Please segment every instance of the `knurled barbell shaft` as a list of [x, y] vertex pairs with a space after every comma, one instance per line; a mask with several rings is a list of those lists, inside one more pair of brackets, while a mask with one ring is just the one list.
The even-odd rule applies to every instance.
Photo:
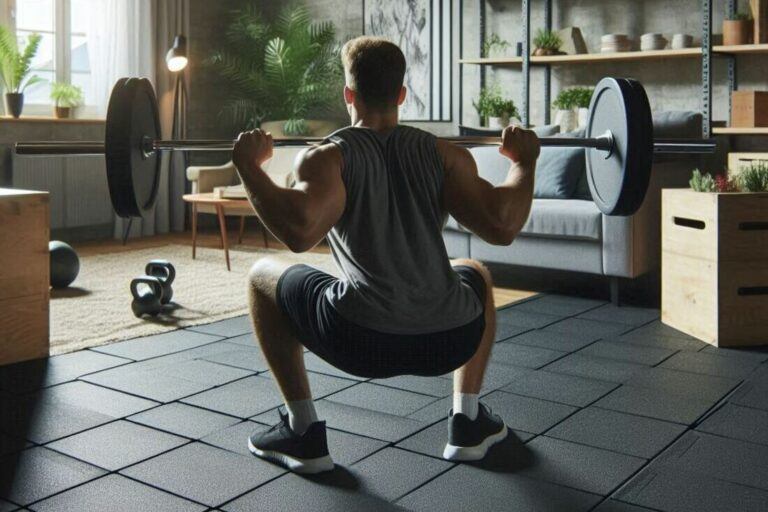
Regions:
[[[72, 155], [105, 154], [104, 142], [85, 141], [42, 142], [20, 142], [15, 145], [15, 152], [20, 155]], [[232, 151], [234, 144], [233, 140], [155, 140], [147, 142], [146, 151]], [[673, 153], [702, 154], [715, 152], [716, 142], [710, 139], [682, 139], [680, 140], [658, 140], [654, 142], [654, 153], [664, 154]], [[613, 140], [609, 134], [593, 138], [545, 137], [539, 139], [542, 146], [575, 147], [592, 148], [603, 151], [610, 151], [613, 147]], [[470, 147], [487, 146], [500, 146], [499, 137], [468, 137], [441, 137], [441, 139], [457, 144]], [[322, 142], [323, 138], [287, 138], [274, 138], [275, 147], [308, 146]]]

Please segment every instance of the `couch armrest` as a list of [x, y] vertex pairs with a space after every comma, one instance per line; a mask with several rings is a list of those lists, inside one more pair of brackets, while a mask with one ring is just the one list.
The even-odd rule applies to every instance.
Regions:
[[186, 171], [187, 179], [192, 182], [192, 193], [208, 193], [213, 192], [214, 187], [234, 185], [238, 183], [239, 179], [234, 165], [230, 162], [221, 166], [189, 166]]
[[684, 158], [674, 161], [654, 162], [648, 190], [643, 204], [636, 214], [628, 217], [603, 216], [603, 267], [605, 275], [621, 277], [634, 278], [646, 273], [658, 270], [660, 261], [661, 189], [666, 188], [687, 188], [692, 169], [700, 165], [696, 158]]

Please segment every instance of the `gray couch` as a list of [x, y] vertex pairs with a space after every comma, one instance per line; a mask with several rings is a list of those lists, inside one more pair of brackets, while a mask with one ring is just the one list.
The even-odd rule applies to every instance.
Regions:
[[[642, 207], [635, 215], [627, 217], [611, 217], [603, 215], [592, 200], [573, 197], [562, 199], [534, 199], [529, 219], [522, 231], [511, 246], [494, 246], [483, 241], [450, 218], [444, 230], [444, 237], [450, 258], [473, 258], [486, 262], [571, 271], [602, 275], [610, 278], [612, 300], [617, 303], [620, 278], [634, 278], [659, 269], [660, 249], [660, 204], [661, 188], [686, 187], [692, 169], [699, 165], [697, 158], [676, 157], [655, 158], [649, 189]], [[654, 130], [658, 138], [689, 138], [700, 137], [701, 115], [689, 112], [671, 112], [658, 115], [654, 121]], [[499, 154], [497, 148], [472, 148], [481, 176], [495, 185], [504, 180], [509, 169], [509, 161]]]

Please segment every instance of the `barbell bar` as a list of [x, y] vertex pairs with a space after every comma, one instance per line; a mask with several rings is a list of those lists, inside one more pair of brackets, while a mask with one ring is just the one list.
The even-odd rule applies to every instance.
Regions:
[[[15, 144], [16, 154], [29, 156], [62, 155], [100, 155], [105, 153], [105, 146], [103, 142], [93, 141], [80, 142], [60, 141], [50, 142], [20, 142]], [[232, 151], [236, 141], [232, 140], [147, 140], [144, 146], [145, 152], [160, 151], [211, 152]], [[705, 154], [714, 152], [716, 148], [716, 141], [707, 139], [697, 140], [657, 140], [653, 144], [653, 154]], [[557, 137], [539, 137], [542, 147], [561, 147], [590, 148], [610, 152], [614, 145], [609, 135], [595, 138]], [[467, 147], [501, 146], [500, 137], [477, 136], [443, 136], [439, 138], [448, 142]], [[326, 139], [315, 137], [283, 137], [274, 139], [274, 147], [292, 147], [318, 145]]]
[[[585, 149], [588, 182], [593, 200], [605, 215], [631, 215], [638, 210], [644, 199], [650, 177], [653, 155], [674, 153], [691, 154], [713, 153], [716, 149], [715, 141], [702, 139], [654, 140], [650, 107], [646, 93], [639, 82], [623, 78], [604, 78], [597, 85], [590, 103], [588, 124], [584, 137], [540, 137], [542, 147], [568, 147]], [[152, 208], [156, 199], [160, 173], [159, 153], [169, 151], [233, 151], [235, 140], [161, 140], [157, 100], [151, 84], [147, 79], [125, 78], [118, 81], [112, 90], [106, 118], [105, 141], [71, 142], [41, 141], [16, 143], [15, 150], [18, 155], [105, 155], [107, 175], [112, 203], [117, 214], [122, 217], [142, 216]], [[468, 147], [500, 146], [500, 137], [460, 137], [440, 137], [446, 141]], [[274, 138], [275, 147], [306, 146], [322, 143], [324, 138], [302, 137]]]

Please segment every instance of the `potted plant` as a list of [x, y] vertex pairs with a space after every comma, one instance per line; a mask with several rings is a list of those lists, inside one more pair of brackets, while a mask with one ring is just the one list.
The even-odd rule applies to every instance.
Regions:
[[754, 25], [752, 17], [749, 13], [740, 12], [733, 15], [727, 15], [723, 23], [723, 44], [728, 46], [733, 45], [743, 45], [752, 43], [753, 37], [753, 31]]
[[552, 103], [552, 105], [555, 110], [555, 124], [559, 124], [562, 131], [571, 131], [588, 123], [589, 111], [589, 106], [594, 89], [586, 87], [574, 87], [563, 89]]
[[54, 103], [54, 114], [57, 119], [65, 118], [69, 118], [73, 109], [81, 105], [83, 98], [82, 88], [71, 84], [59, 82], [52, 83], [50, 96]]
[[26, 45], [23, 50], [19, 49], [17, 37], [11, 30], [4, 26], [0, 26], [0, 79], [5, 90], [5, 103], [6, 113], [16, 118], [20, 117], [23, 108], [24, 98], [23, 94], [26, 88], [44, 80], [36, 75], [30, 76], [31, 62], [39, 47], [42, 37], [38, 34], [32, 34], [28, 37]]
[[534, 47], [533, 55], [538, 56], [559, 55], [563, 53], [560, 50], [562, 45], [562, 41], [558, 34], [552, 31], [544, 29], [539, 29], [536, 34], [533, 41]]
[[[334, 25], [330, 22], [314, 23], [306, 7], [285, 6], [274, 22], [266, 21], [256, 5], [248, 5], [234, 11], [231, 23], [223, 35], [223, 48], [213, 53], [208, 62], [230, 87], [228, 94], [229, 100], [223, 111], [231, 114], [239, 127], [250, 129], [257, 127], [270, 131], [275, 135], [325, 135], [337, 128], [345, 113], [340, 92], [343, 82], [343, 71]], [[333, 117], [334, 121], [310, 121], [313, 116]]]
[[492, 33], [488, 39], [483, 43], [482, 50], [482, 58], [503, 57], [506, 51], [511, 45], [508, 41], [502, 39], [496, 33]]
[[513, 100], [503, 98], [499, 86], [494, 86], [490, 88], [483, 88], [481, 91], [477, 101], [473, 101], [473, 105], [481, 119], [481, 123], [485, 120], [489, 128], [498, 129], [502, 129], [509, 125], [511, 119], [517, 118], [518, 112]]

